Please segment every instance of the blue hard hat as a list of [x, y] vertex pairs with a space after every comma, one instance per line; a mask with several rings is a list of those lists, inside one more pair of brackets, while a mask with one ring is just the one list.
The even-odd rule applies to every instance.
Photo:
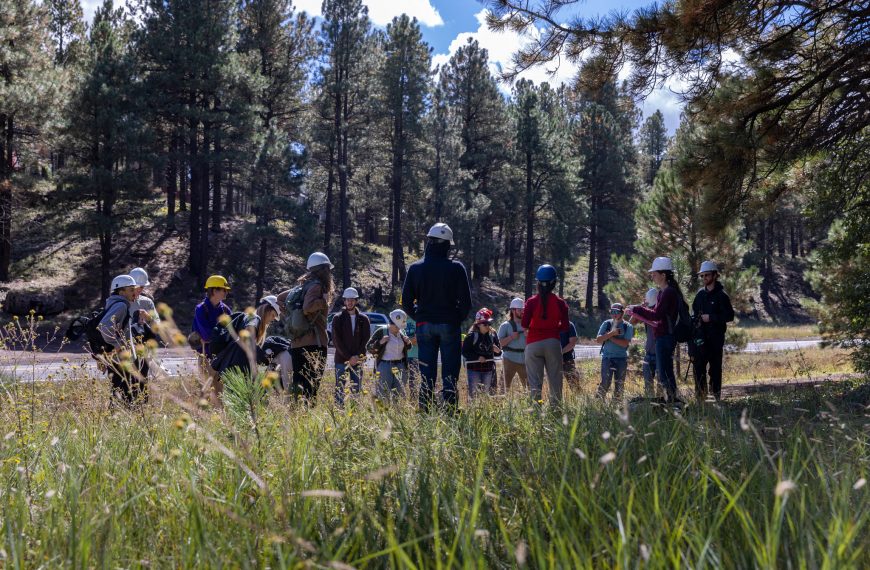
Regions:
[[556, 269], [552, 266], [548, 264], [545, 264], [540, 266], [537, 270], [536, 275], [536, 280], [540, 282], [544, 282], [553, 281], [557, 279], [557, 273]]

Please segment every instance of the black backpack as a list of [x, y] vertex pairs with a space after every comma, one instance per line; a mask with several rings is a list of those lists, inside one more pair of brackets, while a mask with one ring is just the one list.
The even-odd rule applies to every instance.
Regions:
[[[233, 338], [230, 333], [229, 328], [219, 323], [213, 327], [209, 344], [209, 350], [212, 355], [217, 355], [233, 342]], [[248, 315], [244, 312], [236, 312], [231, 315], [231, 325], [236, 334], [245, 327], [245, 320]]]
[[676, 322], [671, 325], [672, 332], [677, 343], [686, 343], [692, 341], [693, 337], [693, 326], [691, 317], [689, 313], [689, 309], [683, 298], [678, 296], [678, 312]]
[[[75, 320], [83, 322], [83, 331], [91, 351], [92, 355], [96, 356], [114, 349], [115, 348], [104, 340], [98, 326], [109, 310], [119, 303], [123, 303], [128, 307], [121, 325], [122, 329], [126, 328], [130, 318], [129, 313], [129, 303], [123, 300], [119, 300], [99, 311], [95, 311], [90, 317], [80, 317]], [[67, 332], [68, 337], [73, 328], [73, 324]]]

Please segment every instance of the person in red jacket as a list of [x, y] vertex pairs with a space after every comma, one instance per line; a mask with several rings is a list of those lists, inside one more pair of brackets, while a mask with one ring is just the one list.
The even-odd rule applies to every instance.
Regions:
[[560, 404], [562, 396], [562, 349], [560, 339], [560, 333], [569, 331], [568, 304], [553, 292], [557, 279], [557, 272], [552, 265], [543, 265], [538, 268], [536, 275], [538, 294], [533, 296], [526, 301], [522, 322], [522, 326], [526, 331], [525, 365], [527, 370], [530, 392], [533, 401], [540, 401], [542, 397], [543, 377], [546, 368], [549, 390], [549, 400], [552, 405]]

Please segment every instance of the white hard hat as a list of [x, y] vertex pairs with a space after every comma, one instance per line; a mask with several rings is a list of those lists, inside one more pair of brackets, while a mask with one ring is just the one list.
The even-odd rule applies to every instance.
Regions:
[[359, 295], [358, 291], [354, 287], [350, 287], [345, 289], [342, 295], [342, 299], [358, 299]]
[[645, 301], [648, 307], [653, 307], [657, 304], [658, 289], [654, 288], [650, 288], [647, 292], [645, 296]]
[[280, 318], [281, 313], [280, 306], [277, 297], [273, 295], [269, 295], [261, 298], [260, 304], [266, 304], [270, 305], [272, 309], [274, 309]]
[[329, 265], [330, 269], [334, 268], [334, 266], [327, 255], [321, 252], [313, 252], [309, 257], [305, 268], [309, 270], [315, 267], [322, 265]]
[[524, 309], [524, 300], [521, 298], [515, 298], [511, 301], [510, 305], [510, 309]]
[[449, 241], [451, 245], [454, 245], [452, 229], [445, 223], [437, 223], [432, 226], [427, 234], [427, 237], [436, 238]]
[[137, 267], [131, 270], [129, 274], [135, 281], [137, 286], [144, 287], [150, 285], [149, 277], [146, 271], [142, 268]]
[[400, 328], [405, 328], [407, 321], [407, 315], [402, 309], [397, 309], [390, 312], [389, 316], [394, 325]]
[[657, 257], [653, 262], [651, 269], [647, 272], [666, 271], [674, 271], [673, 263], [671, 259], [667, 257]]
[[702, 263], [700, 269], [699, 274], [709, 272], [718, 272], [719, 270], [717, 264], [712, 261], [708, 260], [703, 262]]
[[133, 286], [136, 286], [137, 284], [134, 278], [127, 274], [117, 276], [112, 280], [110, 290], [114, 291], [121, 288]]

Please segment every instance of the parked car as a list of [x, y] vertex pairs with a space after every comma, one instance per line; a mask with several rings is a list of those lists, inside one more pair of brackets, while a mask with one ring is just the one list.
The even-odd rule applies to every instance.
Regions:
[[[385, 315], [381, 313], [369, 312], [363, 312], [370, 320], [372, 334], [380, 328], [386, 328], [389, 323], [389, 318]], [[329, 346], [333, 346], [332, 339], [332, 323], [335, 316], [340, 313], [336, 312], [334, 313], [330, 313], [327, 318], [327, 330]]]

